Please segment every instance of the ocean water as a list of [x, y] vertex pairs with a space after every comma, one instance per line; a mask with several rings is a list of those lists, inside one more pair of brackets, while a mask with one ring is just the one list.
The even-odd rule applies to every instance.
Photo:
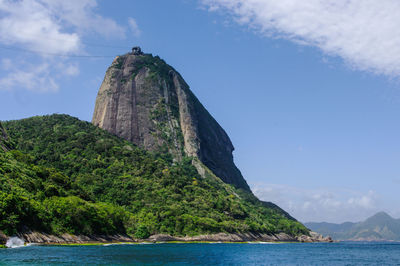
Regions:
[[278, 264], [291, 265], [400, 265], [400, 243], [358, 243], [343, 242], [339, 243], [307, 243], [267, 244], [156, 244], [113, 245], [99, 246], [32, 246], [10, 249], [0, 249], [0, 265], [120, 265], [232, 265], [274, 265]]

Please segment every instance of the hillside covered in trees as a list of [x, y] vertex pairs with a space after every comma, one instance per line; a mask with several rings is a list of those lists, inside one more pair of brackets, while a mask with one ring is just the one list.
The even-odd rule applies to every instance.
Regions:
[[200, 177], [192, 163], [196, 158], [185, 157], [179, 162], [174, 161], [168, 153], [151, 153], [88, 123], [66, 115], [49, 115], [2, 123], [9, 137], [8, 147], [12, 141], [12, 150], [0, 149], [0, 230], [9, 235], [26, 230], [35, 230], [56, 235], [60, 235], [64, 233], [90, 235], [97, 234], [127, 234], [136, 238], [146, 238], [151, 235], [160, 233], [178, 236], [218, 233], [252, 232], [272, 234], [282, 232], [295, 236], [309, 233], [308, 229], [273, 204], [266, 204], [258, 200], [251, 192], [236, 188], [223, 182], [210, 171], [205, 171], [206, 178]]

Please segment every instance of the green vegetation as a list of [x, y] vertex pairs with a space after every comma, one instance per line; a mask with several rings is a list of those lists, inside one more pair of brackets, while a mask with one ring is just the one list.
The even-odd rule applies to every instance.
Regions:
[[122, 69], [122, 67], [124, 63], [124, 59], [122, 57], [118, 57], [116, 60], [116, 62], [113, 66], [118, 69]]
[[[161, 148], [160, 146], [160, 150], [163, 151], [164, 155], [168, 155], [168, 153], [175, 153], [179, 158], [185, 155], [183, 147], [184, 147], [184, 138], [181, 129], [179, 125], [179, 116], [175, 111], [171, 104], [167, 104], [164, 99], [160, 99], [151, 112], [150, 117], [153, 121], [158, 131], [151, 133], [158, 138], [164, 140], [165, 142]], [[172, 161], [172, 155], [171, 158]]]
[[141, 239], [145, 239], [149, 237], [150, 235], [150, 234], [147, 227], [144, 225], [140, 225], [137, 229], [134, 235], [135, 237], [136, 238]]
[[140, 56], [140, 62], [136, 63], [134, 68], [138, 71], [144, 67], [147, 67], [150, 71], [152, 73], [158, 74], [162, 78], [168, 81], [170, 69], [171, 70], [173, 70], [171, 66], [170, 66], [162, 59], [158, 56], [153, 57], [151, 54], [147, 54]]
[[75, 234], [105, 234], [126, 233], [138, 238], [145, 238], [152, 234], [163, 233], [179, 236], [223, 232], [248, 232], [271, 233], [285, 232], [293, 235], [307, 234], [308, 230], [297, 221], [287, 218], [281, 210], [266, 207], [250, 193], [235, 189], [211, 174], [205, 178], [201, 178], [192, 164], [192, 158], [184, 158], [181, 163], [172, 162], [166, 154], [150, 154], [134, 145], [88, 123], [66, 115], [52, 115], [2, 123], [15, 143], [16, 150], [5, 152], [0, 149], [0, 229], [9, 235], [22, 230], [32, 229], [54, 234], [70, 233]]
[[15, 145], [8, 137], [6, 132], [1, 123], [0, 124], [0, 150], [6, 151], [9, 150], [13, 149], [14, 145]]
[[[152, 54], [145, 54], [138, 57], [138, 62], [135, 63], [133, 72], [131, 77], [134, 79], [141, 69], [146, 68], [149, 70], [149, 75], [147, 78], [148, 80], [157, 82], [159, 80], [164, 80], [172, 82], [172, 79], [170, 77], [170, 71], [175, 69], [170, 66], [162, 59], [158, 56], [152, 56]], [[172, 83], [168, 84], [166, 85], [172, 87], [173, 85]]]

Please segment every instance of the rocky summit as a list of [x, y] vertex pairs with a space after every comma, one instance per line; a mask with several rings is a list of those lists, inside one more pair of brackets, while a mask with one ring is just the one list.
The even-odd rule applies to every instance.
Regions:
[[250, 191], [249, 187], [234, 162], [232, 153], [234, 148], [230, 139], [224, 130], [199, 101], [179, 73], [158, 56], [143, 53], [139, 47], [134, 47], [131, 53], [116, 57], [107, 71], [97, 96], [92, 123], [149, 151], [170, 154], [173, 160], [180, 161], [185, 156], [197, 158], [200, 162], [193, 160], [194, 164], [200, 174], [205, 173], [205, 166], [225, 182], [239, 188]]

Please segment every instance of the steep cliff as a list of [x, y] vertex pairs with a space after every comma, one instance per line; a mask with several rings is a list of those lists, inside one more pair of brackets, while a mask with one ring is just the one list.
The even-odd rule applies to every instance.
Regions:
[[200, 173], [204, 170], [202, 164], [209, 168], [213, 173], [227, 183], [243, 189], [249, 191], [249, 187], [234, 163], [232, 153], [234, 148], [227, 134], [197, 99], [179, 73], [157, 56], [154, 57], [150, 54], [143, 54], [139, 48], [134, 48], [131, 53], [116, 57], [107, 71], [97, 96], [92, 123], [149, 151], [167, 153], [172, 155], [173, 160], [180, 161], [185, 155], [199, 159], [201, 163], [195, 165]]

